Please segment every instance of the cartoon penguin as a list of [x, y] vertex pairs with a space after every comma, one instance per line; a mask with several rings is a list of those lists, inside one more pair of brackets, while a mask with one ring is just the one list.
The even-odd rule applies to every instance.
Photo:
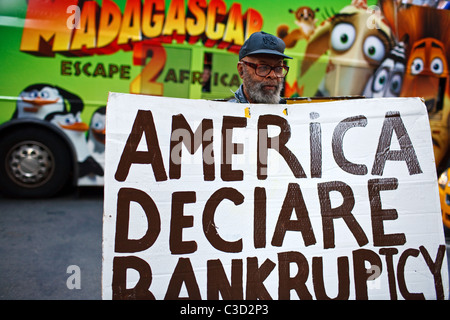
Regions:
[[67, 111], [66, 100], [70, 105], [72, 109], [77, 109], [81, 110], [83, 105], [81, 99], [77, 96], [61, 88], [47, 84], [42, 83], [31, 85], [24, 89], [20, 94], [17, 100], [16, 109], [12, 118], [33, 118], [44, 119], [50, 113]]
[[406, 36], [402, 41], [395, 45], [393, 49], [388, 54], [367, 82], [363, 94], [366, 98], [387, 97], [398, 97], [401, 91], [406, 67], [406, 60], [405, 47], [408, 40]]
[[105, 150], [105, 135], [106, 113], [106, 107], [104, 106], [97, 109], [93, 114], [90, 123], [89, 130], [87, 138], [88, 147], [92, 154], [104, 154]]
[[76, 150], [79, 169], [79, 178], [89, 175], [96, 175], [103, 176], [104, 172], [102, 167], [91, 156], [87, 146], [85, 135], [89, 128], [88, 125], [81, 121], [80, 115], [80, 111], [75, 113], [69, 112], [57, 112], [49, 114], [45, 119], [61, 129], [68, 137], [72, 142]]

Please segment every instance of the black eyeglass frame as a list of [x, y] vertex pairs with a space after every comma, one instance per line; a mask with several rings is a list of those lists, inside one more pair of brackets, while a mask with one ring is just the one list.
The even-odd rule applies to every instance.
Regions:
[[[244, 60], [240, 60], [240, 62], [241, 62], [255, 70], [255, 74], [261, 77], [267, 77], [272, 71], [273, 70], [275, 75], [279, 78], [285, 78], [288, 73], [289, 69], [289, 67], [285, 65], [279, 66], [272, 66], [265, 64], [257, 64], [249, 62]], [[270, 70], [264, 75], [260, 74], [259, 75], [257, 71], [260, 66], [265, 66], [270, 68]], [[281, 76], [277, 75], [276, 67], [277, 68], [282, 68], [283, 72], [286, 72]]]

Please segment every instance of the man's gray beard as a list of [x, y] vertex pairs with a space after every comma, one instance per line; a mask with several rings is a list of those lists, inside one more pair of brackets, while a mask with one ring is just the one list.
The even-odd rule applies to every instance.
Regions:
[[281, 83], [271, 84], [276, 86], [275, 92], [271, 93], [267, 93], [263, 91], [264, 82], [258, 82], [254, 81], [248, 73], [244, 72], [243, 78], [243, 82], [245, 83], [247, 98], [254, 103], [274, 104], [278, 104], [280, 100], [281, 96], [280, 96], [283, 84], [281, 81]]

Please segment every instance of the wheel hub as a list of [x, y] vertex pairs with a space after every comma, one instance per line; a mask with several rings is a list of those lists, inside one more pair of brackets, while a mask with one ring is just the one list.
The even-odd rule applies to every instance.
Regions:
[[50, 150], [44, 145], [35, 141], [24, 141], [14, 146], [8, 154], [7, 171], [11, 178], [23, 186], [28, 187], [36, 187], [46, 182], [51, 176], [53, 172], [54, 166], [52, 165], [53, 161], [53, 156]]

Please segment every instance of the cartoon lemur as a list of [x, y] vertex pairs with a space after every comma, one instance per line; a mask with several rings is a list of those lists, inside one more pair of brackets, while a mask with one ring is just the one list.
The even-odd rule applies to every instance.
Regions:
[[315, 30], [317, 21], [319, 21], [315, 17], [315, 13], [319, 11], [319, 7], [314, 10], [309, 7], [304, 6], [299, 8], [295, 11], [289, 8], [289, 13], [294, 13], [295, 17], [295, 24], [299, 27], [289, 32], [289, 26], [284, 24], [279, 26], [277, 29], [277, 36], [283, 40], [287, 48], [291, 48], [295, 46], [299, 40], [304, 39], [308, 40]]

